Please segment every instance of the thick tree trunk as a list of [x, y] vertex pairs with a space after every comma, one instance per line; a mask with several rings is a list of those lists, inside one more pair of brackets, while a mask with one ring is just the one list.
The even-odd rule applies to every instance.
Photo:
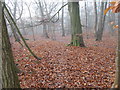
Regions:
[[2, 26], [3, 28], [2, 21], [2, 5], [0, 0], [0, 90], [2, 89]]
[[71, 45], [84, 47], [85, 45], [84, 44], [82, 32], [82, 26], [80, 21], [79, 8], [79, 3], [77, 2], [69, 2], [68, 5], [69, 12], [71, 21], [72, 35], [71, 41]]
[[2, 72], [2, 81], [3, 79], [2, 87], [5, 88], [20, 88], [20, 86], [18, 78], [16, 71], [16, 66], [15, 65], [13, 56], [11, 46], [9, 39], [7, 28], [6, 23], [4, 16], [4, 12], [2, 10], [2, 19], [3, 17], [2, 24], [2, 69], [3, 67]]

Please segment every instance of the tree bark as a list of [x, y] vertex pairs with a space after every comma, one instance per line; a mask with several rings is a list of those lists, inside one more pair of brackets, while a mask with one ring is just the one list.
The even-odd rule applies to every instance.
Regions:
[[2, 21], [2, 5], [0, 0], [0, 90], [2, 89], [2, 26], [3, 28]]
[[68, 7], [71, 21], [71, 26], [72, 30], [71, 33], [72, 31], [71, 40], [71, 45], [76, 46], [78, 46], [85, 47], [83, 39], [82, 31], [82, 27], [80, 19], [79, 10], [79, 2], [68, 2]]
[[4, 16], [4, 11], [2, 11], [2, 20], [3, 18], [2, 23], [2, 81], [3, 79], [2, 87], [5, 88], [20, 88], [20, 86], [18, 78], [16, 71], [16, 66], [15, 65], [13, 56], [10, 42], [7, 29], [6, 22]]

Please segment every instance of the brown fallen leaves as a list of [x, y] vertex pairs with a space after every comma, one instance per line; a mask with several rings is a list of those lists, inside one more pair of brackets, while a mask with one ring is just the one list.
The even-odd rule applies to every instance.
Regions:
[[38, 40], [34, 42], [27, 41], [32, 49], [38, 56], [43, 58], [43, 59], [38, 61], [32, 57], [26, 48], [24, 48], [20, 49], [18, 44], [17, 46], [15, 42], [13, 45], [13, 49], [14, 53], [15, 61], [18, 67], [21, 71], [22, 72], [18, 74], [20, 82], [22, 88], [35, 88], [33, 87], [40, 88], [60, 88], [64, 87], [69, 88], [75, 88], [73, 87], [80, 88], [110, 88], [114, 80], [115, 69], [115, 46], [113, 45], [114, 47], [106, 47], [107, 45], [105, 44], [110, 43], [113, 44], [113, 42], [107, 39], [107, 43], [105, 41], [101, 42], [102, 47], [98, 45], [100, 44], [92, 40], [84, 40], [86, 41], [86, 45], [90, 46], [86, 48], [77, 47], [73, 46], [67, 46], [62, 42], [47, 40], [43, 39], [45, 40]]

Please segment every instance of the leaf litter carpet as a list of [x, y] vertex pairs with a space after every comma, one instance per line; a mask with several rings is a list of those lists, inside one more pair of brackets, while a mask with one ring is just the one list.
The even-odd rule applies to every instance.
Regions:
[[110, 88], [113, 83], [114, 79], [115, 71], [115, 59], [116, 55], [115, 53], [116, 41], [112, 39], [106, 39], [101, 42], [97, 42], [91, 39], [85, 40], [86, 47], [85, 48], [72, 46], [66, 46], [69, 42], [66, 37], [65, 39], [64, 37], [63, 41], [54, 41], [47, 39], [42, 39], [34, 41], [27, 41], [27, 42], [30, 47], [35, 53], [37, 56], [42, 57], [42, 60], [36, 60], [29, 52], [25, 47], [21, 48], [20, 49], [21, 46], [17, 43], [13, 43], [12, 45], [16, 66], [20, 69], [20, 73], [18, 73], [19, 78], [20, 82], [22, 88], [68, 88]]

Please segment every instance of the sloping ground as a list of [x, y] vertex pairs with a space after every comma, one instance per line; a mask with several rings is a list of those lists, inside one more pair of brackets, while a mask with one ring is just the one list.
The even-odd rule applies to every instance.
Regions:
[[33, 42], [27, 41], [32, 50], [38, 55], [38, 56], [44, 58], [41, 60], [37, 60], [32, 57], [26, 48], [20, 48], [19, 49], [20, 45], [16, 43], [13, 44], [13, 49], [14, 53], [15, 61], [17, 65], [20, 69], [21, 73], [18, 74], [22, 89], [23, 88], [30, 88], [34, 87], [47, 88], [58, 88], [62, 87], [71, 88], [75, 87], [78, 88], [105, 88], [110, 88], [114, 80], [115, 68], [115, 49], [116, 45], [115, 42], [117, 41], [110, 39], [104, 39], [108, 41], [98, 42], [93, 41], [95, 40], [86, 39], [85, 42], [88, 47], [83, 48], [79, 47], [71, 46], [66, 46], [66, 44], [65, 37], [62, 42], [57, 41], [53, 41], [45, 39], [41, 39]]

